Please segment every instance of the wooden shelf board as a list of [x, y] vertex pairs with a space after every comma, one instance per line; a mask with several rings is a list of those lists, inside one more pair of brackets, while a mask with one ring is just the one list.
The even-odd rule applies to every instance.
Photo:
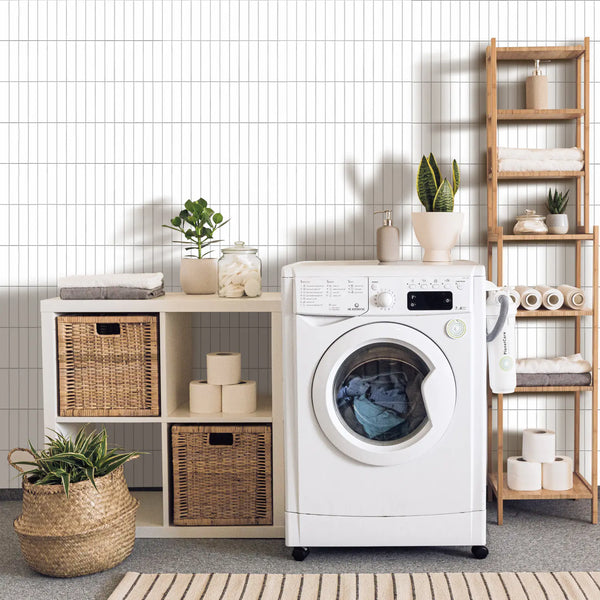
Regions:
[[581, 45], [575, 46], [552, 46], [546, 47], [542, 46], [526, 47], [496, 47], [497, 60], [501, 61], [536, 60], [534, 59], [545, 60], [564, 60], [575, 59], [581, 56], [585, 53], [585, 47]]
[[257, 410], [253, 413], [243, 414], [221, 413], [208, 414], [194, 413], [190, 412], [187, 403], [180, 405], [168, 415], [166, 421], [170, 423], [248, 423], [256, 422], [263, 423], [268, 423], [272, 422], [271, 397], [267, 396], [259, 396], [257, 402]]
[[573, 108], [569, 109], [497, 109], [497, 121], [534, 120], [570, 120], [579, 118], [585, 115], [585, 109], [580, 109]]
[[576, 310], [567, 308], [567, 309], [550, 310], [546, 309], [533, 310], [529, 311], [524, 309], [517, 309], [516, 316], [520, 318], [552, 318], [569, 317], [588, 316], [593, 315], [593, 309], [586, 309]]
[[[518, 500], [533, 499], [538, 500], [549, 499], [588, 499], [592, 498], [592, 493], [589, 488], [589, 485], [581, 475], [577, 473], [573, 473], [573, 489], [562, 491], [555, 491], [542, 489], [537, 491], [518, 491], [508, 488], [507, 481], [507, 474], [504, 472], [504, 480], [502, 494], [503, 500]], [[488, 480], [496, 496], [498, 495], [498, 482], [497, 473], [492, 473], [488, 475]]]
[[497, 176], [499, 180], [522, 179], [532, 180], [537, 179], [564, 179], [584, 177], [586, 172], [583, 170], [578, 171], [498, 171]]
[[588, 386], [530, 386], [516, 387], [514, 393], [549, 393], [572, 392], [578, 392], [593, 391], [593, 384]]
[[[551, 241], [555, 242], [572, 241], [580, 241], [593, 240], [593, 233], [584, 233], [582, 234], [519, 234], [517, 235], [513, 234], [503, 235], [502, 238], [503, 242], [537, 241]], [[498, 242], [499, 237], [496, 233], [488, 232], [488, 242]]]

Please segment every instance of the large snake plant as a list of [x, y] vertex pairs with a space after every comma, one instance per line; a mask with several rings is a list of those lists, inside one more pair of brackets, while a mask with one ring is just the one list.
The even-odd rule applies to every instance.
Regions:
[[454, 207], [454, 197], [460, 185], [460, 174], [457, 162], [453, 159], [452, 168], [452, 186], [445, 177], [442, 181], [440, 170], [434, 156], [431, 152], [429, 157], [423, 156], [420, 163], [417, 175], [416, 186], [419, 199], [425, 208], [427, 212], [452, 212]]
[[70, 484], [88, 480], [96, 487], [95, 479], [108, 474], [116, 469], [130, 459], [141, 453], [131, 452], [125, 453], [119, 448], [108, 449], [107, 431], [103, 428], [100, 432], [94, 431], [87, 434], [84, 426], [79, 431], [74, 440], [58, 432], [54, 432], [56, 437], [47, 436], [46, 449], [37, 451], [29, 441], [29, 451], [33, 460], [14, 462], [31, 468], [23, 473], [30, 483], [41, 485], [62, 484], [68, 498]]

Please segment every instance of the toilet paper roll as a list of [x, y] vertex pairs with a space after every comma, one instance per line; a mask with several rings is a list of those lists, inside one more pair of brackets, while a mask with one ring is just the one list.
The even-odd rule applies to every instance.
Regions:
[[562, 307], [564, 303], [564, 295], [559, 289], [546, 286], [536, 286], [536, 288], [542, 295], [542, 304], [546, 309], [551, 310], [556, 310]]
[[239, 383], [241, 380], [241, 354], [236, 352], [216, 352], [207, 354], [207, 382], [214, 385], [230, 385]]
[[508, 457], [507, 464], [507, 483], [509, 488], [518, 491], [533, 491], [540, 490], [542, 486], [542, 465], [538, 462], [528, 462], [521, 456]]
[[225, 385], [222, 389], [222, 405], [224, 413], [251, 413], [256, 411], [256, 402], [257, 398], [256, 391], [256, 381], [243, 381], [234, 385]]
[[567, 456], [555, 456], [554, 461], [549, 463], [542, 463], [542, 488], [550, 490], [557, 491], [570, 490], [573, 486], [573, 464], [571, 458]]
[[572, 309], [583, 309], [585, 302], [585, 296], [582, 290], [573, 286], [566, 285], [558, 286], [558, 290], [562, 293], [564, 297], [564, 301], [567, 306]]
[[542, 463], [554, 461], [555, 453], [555, 432], [550, 430], [542, 429], [524, 429], [523, 434], [522, 455], [525, 460], [529, 462], [537, 462]]
[[211, 413], [220, 413], [222, 409], [221, 407], [222, 399], [221, 386], [209, 384], [207, 381], [197, 380], [192, 380], [189, 386], [189, 412], [206, 414]]
[[502, 288], [505, 290], [516, 305], [519, 306], [521, 302], [521, 296], [519, 292], [513, 287], [504, 287], [506, 288]]
[[521, 300], [521, 305], [523, 309], [530, 310], [535, 310], [539, 309], [542, 304], [542, 296], [540, 292], [536, 289], [532, 287], [524, 286], [515, 286], [515, 290], [520, 294]]

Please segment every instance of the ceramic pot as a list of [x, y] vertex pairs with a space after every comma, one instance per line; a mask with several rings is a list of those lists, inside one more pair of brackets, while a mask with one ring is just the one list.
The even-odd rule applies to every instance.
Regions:
[[564, 234], [568, 233], [569, 226], [568, 221], [568, 214], [548, 214], [546, 217], [546, 224], [547, 224], [549, 233], [554, 234]]
[[183, 291], [187, 294], [213, 294], [217, 292], [217, 259], [213, 258], [202, 258], [202, 259], [186, 257], [182, 258], [180, 270], [180, 281]]
[[424, 250], [423, 262], [450, 262], [452, 249], [457, 243], [463, 227], [464, 217], [463, 213], [447, 212], [412, 212], [412, 219], [413, 228], [418, 241]]

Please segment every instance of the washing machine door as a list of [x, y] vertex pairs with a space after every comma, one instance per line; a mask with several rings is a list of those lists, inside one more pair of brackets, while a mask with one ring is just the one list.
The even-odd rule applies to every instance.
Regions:
[[324, 434], [333, 445], [344, 454], [360, 462], [372, 465], [393, 465], [410, 461], [432, 449], [440, 440], [451, 422], [456, 400], [456, 384], [450, 364], [442, 350], [425, 334], [409, 326], [396, 323], [378, 322], [357, 327], [338, 338], [325, 352], [317, 366], [312, 383], [312, 398], [315, 415]]

